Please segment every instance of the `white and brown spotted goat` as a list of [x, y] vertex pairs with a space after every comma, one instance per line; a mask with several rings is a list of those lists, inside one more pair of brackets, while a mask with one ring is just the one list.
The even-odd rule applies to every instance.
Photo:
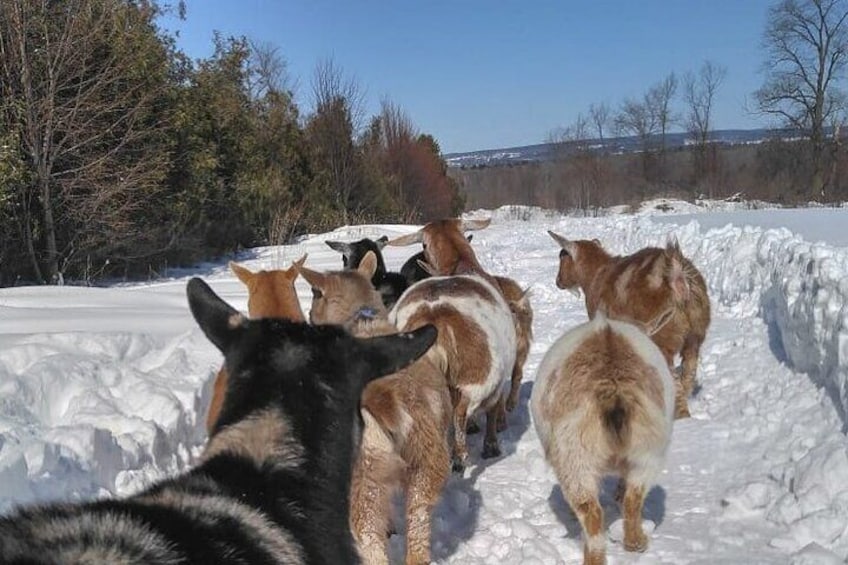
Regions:
[[[451, 401], [444, 377], [428, 359], [422, 358], [405, 369], [367, 386], [362, 395], [361, 411], [365, 423], [360, 453], [354, 467], [351, 491], [351, 527], [364, 564], [388, 564], [387, 546], [393, 494], [404, 489], [406, 497], [406, 564], [430, 564], [431, 514], [450, 472], [449, 432], [451, 417]], [[370, 283], [378, 263], [375, 254], [368, 251], [356, 269], [323, 273], [300, 267], [300, 273], [314, 290], [310, 318], [312, 324], [340, 324], [358, 338], [395, 334], [398, 329], [389, 322], [381, 296]]]
[[710, 321], [710, 305], [705, 282], [699, 271], [682, 253], [677, 243], [669, 243], [665, 249], [649, 247], [627, 256], [613, 256], [606, 252], [598, 241], [580, 240], [571, 241], [553, 232], [548, 233], [561, 245], [559, 270], [555, 284], [562, 289], [581, 289], [585, 296], [586, 307], [590, 318], [602, 307], [611, 318], [629, 320], [644, 324], [656, 319], [669, 308], [673, 308], [673, 317], [651, 337], [663, 354], [670, 368], [674, 374], [674, 358], [679, 353], [682, 359], [682, 368], [676, 394], [676, 417], [689, 417], [688, 399], [696, 384], [696, 374], [700, 348], [705, 338]]
[[413, 328], [432, 323], [440, 330], [437, 343], [427, 354], [444, 375], [452, 395], [454, 414], [454, 470], [462, 470], [468, 462], [466, 430], [468, 419], [478, 408], [487, 412], [487, 420], [482, 457], [487, 458], [501, 454], [497, 436], [498, 408], [504, 385], [512, 373], [516, 357], [516, 333], [513, 315], [495, 279], [482, 268], [462, 232], [486, 227], [490, 221], [449, 219], [429, 223], [419, 231], [390, 241], [389, 245], [423, 244], [426, 259], [436, 276], [419, 282], [407, 289], [388, 316], [400, 328]]
[[[585, 565], [601, 565], [605, 563], [605, 543], [603, 511], [598, 499], [601, 480], [607, 473], [620, 476], [618, 499], [622, 506], [624, 521], [624, 548], [629, 551], [645, 551], [648, 540], [642, 528], [642, 510], [645, 497], [663, 466], [672, 428], [674, 401], [674, 381], [662, 353], [641, 328], [632, 324], [608, 319], [602, 312], [591, 320], [569, 331], [553, 344], [541, 362], [531, 395], [530, 406], [534, 424], [548, 461], [554, 471], [565, 498], [580, 521], [583, 531]], [[655, 322], [652, 331], [659, 329], [671, 316], [670, 310]]]

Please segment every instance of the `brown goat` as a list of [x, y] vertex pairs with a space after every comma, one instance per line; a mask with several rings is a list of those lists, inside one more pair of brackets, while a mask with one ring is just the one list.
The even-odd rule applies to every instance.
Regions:
[[562, 289], [580, 289], [584, 292], [587, 311], [591, 319], [601, 307], [612, 318], [648, 323], [673, 305], [673, 316], [652, 338], [664, 355], [674, 375], [674, 355], [681, 354], [682, 368], [678, 382], [675, 413], [678, 418], [689, 416], [688, 399], [696, 385], [696, 374], [699, 355], [710, 321], [710, 306], [705, 280], [695, 266], [684, 256], [676, 243], [671, 243], [664, 249], [649, 247], [627, 256], [610, 256], [597, 241], [580, 240], [570, 241], [552, 232], [548, 232], [561, 246], [559, 270], [555, 284]]
[[[248, 314], [252, 319], [269, 317], [282, 318], [296, 322], [306, 322], [295, 290], [294, 282], [298, 275], [297, 267], [304, 263], [308, 255], [304, 254], [299, 260], [295, 261], [290, 269], [252, 272], [248, 269], [232, 261], [229, 264], [231, 271], [248, 287]], [[207, 432], [211, 434], [219, 415], [223, 402], [228, 380], [227, 373], [223, 365], [217, 374], [213, 389], [213, 394], [207, 414], [206, 424]]]
[[[584, 565], [603, 565], [606, 561], [603, 510], [599, 502], [601, 479], [608, 474], [619, 475], [619, 498], [624, 519], [624, 546], [627, 551], [645, 551], [649, 541], [642, 528], [642, 510], [645, 497], [663, 466], [672, 431], [674, 382], [662, 353], [641, 328], [632, 324], [608, 319], [602, 312], [591, 320], [572, 329], [553, 344], [541, 362], [531, 395], [530, 406], [534, 424], [548, 461], [553, 468], [563, 494], [579, 520], [583, 530]], [[643, 329], [654, 332], [669, 322], [669, 311]]]
[[479, 408], [486, 412], [487, 420], [483, 451], [483, 458], [497, 457], [501, 453], [497, 436], [503, 387], [514, 368], [517, 348], [516, 322], [497, 281], [482, 268], [462, 231], [487, 227], [489, 221], [448, 219], [429, 223], [419, 231], [390, 241], [389, 245], [423, 244], [426, 261], [431, 271], [437, 276], [420, 281], [408, 289], [390, 312], [390, 320], [403, 330], [431, 323], [439, 329], [437, 342], [427, 354], [441, 370], [451, 390], [454, 412], [454, 469], [461, 472], [468, 463], [466, 435], [467, 421]]
[[[406, 564], [425, 564], [430, 562], [431, 515], [450, 471], [449, 431], [451, 410], [450, 397], [443, 376], [429, 360], [422, 358], [405, 369], [367, 386], [362, 395], [361, 410], [365, 424], [360, 452], [354, 468], [351, 491], [351, 527], [363, 561], [367, 565], [388, 563], [387, 542], [393, 493], [406, 490]], [[369, 250], [356, 270], [321, 273], [300, 266], [300, 273], [314, 290], [309, 320], [314, 324], [341, 324], [356, 337], [370, 337], [397, 333], [397, 328], [389, 322], [381, 297], [370, 282], [377, 264], [375, 255]]]

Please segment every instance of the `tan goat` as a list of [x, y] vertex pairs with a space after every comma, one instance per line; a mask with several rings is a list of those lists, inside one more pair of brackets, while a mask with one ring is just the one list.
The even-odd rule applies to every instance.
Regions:
[[[251, 318], [277, 317], [297, 322], [306, 322], [296, 293], [294, 282], [298, 275], [297, 267], [305, 262], [308, 255], [304, 254], [299, 260], [295, 261], [290, 269], [253, 272], [243, 266], [231, 261], [229, 265], [234, 274], [248, 287], [248, 313]], [[223, 402], [228, 380], [228, 376], [223, 365], [216, 376], [212, 398], [207, 414], [206, 424], [207, 432], [211, 434], [217, 421]]]
[[390, 313], [389, 318], [400, 328], [416, 328], [426, 324], [434, 324], [439, 330], [437, 342], [427, 353], [444, 375], [451, 390], [454, 412], [454, 470], [461, 471], [468, 464], [466, 433], [468, 420], [479, 408], [487, 412], [487, 420], [482, 457], [486, 458], [500, 456], [497, 434], [499, 409], [503, 388], [515, 365], [517, 342], [513, 315], [495, 278], [488, 274], [479, 263], [463, 232], [486, 227], [490, 221], [481, 221], [450, 219], [430, 223], [417, 232], [390, 241], [389, 245], [423, 244], [426, 262], [437, 276], [420, 281], [406, 290]]
[[[674, 382], [662, 353], [640, 328], [628, 323], [608, 319], [600, 312], [594, 319], [569, 331], [553, 344], [541, 362], [531, 395], [530, 405], [535, 427], [549, 463], [554, 470], [564, 496], [582, 524], [584, 544], [584, 565], [602, 565], [605, 561], [604, 516], [598, 498], [602, 477], [614, 473], [620, 477], [618, 496], [624, 519], [624, 546], [627, 551], [645, 551], [649, 542], [642, 528], [642, 510], [645, 497], [663, 466], [672, 428], [674, 397]], [[667, 323], [670, 313], [658, 324]]]
[[[362, 396], [361, 411], [365, 423], [360, 453], [354, 468], [351, 491], [351, 527], [364, 564], [388, 564], [387, 546], [393, 494], [404, 489], [406, 501], [406, 564], [430, 564], [431, 514], [450, 472], [449, 432], [451, 412], [451, 402], [444, 377], [428, 359], [422, 358], [405, 369], [366, 386]], [[356, 337], [370, 337], [397, 333], [397, 328], [389, 322], [381, 296], [370, 283], [377, 265], [376, 256], [369, 250], [356, 270], [321, 273], [300, 266], [301, 275], [314, 288], [310, 319], [313, 324], [341, 324]]]
[[562, 289], [581, 289], [585, 296], [586, 308], [591, 319], [601, 306], [611, 318], [647, 323], [656, 318], [664, 311], [673, 306], [674, 316], [652, 338], [662, 352], [673, 374], [675, 356], [679, 353], [682, 359], [682, 368], [676, 394], [676, 417], [689, 417], [688, 399], [696, 385], [696, 374], [700, 350], [710, 323], [710, 304], [705, 281], [695, 266], [684, 256], [676, 243], [670, 243], [665, 249], [649, 247], [627, 256], [610, 256], [597, 240], [581, 240], [571, 241], [553, 232], [548, 233], [561, 245], [559, 270], [555, 284]]

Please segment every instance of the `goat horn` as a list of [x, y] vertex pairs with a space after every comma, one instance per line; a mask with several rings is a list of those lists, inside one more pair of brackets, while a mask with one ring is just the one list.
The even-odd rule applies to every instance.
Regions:
[[406, 246], [411, 245], [417, 243], [421, 243], [423, 240], [423, 230], [418, 230], [418, 231], [396, 238], [387, 242], [387, 245], [392, 246]]

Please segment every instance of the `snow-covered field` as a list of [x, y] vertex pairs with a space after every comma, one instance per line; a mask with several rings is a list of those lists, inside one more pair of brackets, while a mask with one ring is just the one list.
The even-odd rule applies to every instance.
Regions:
[[[510, 429], [502, 434], [503, 457], [484, 462], [479, 459], [481, 437], [471, 438], [473, 464], [463, 477], [453, 476], [435, 513], [433, 557], [443, 563], [575, 563], [582, 557], [579, 528], [545, 462], [526, 407], [536, 367], [552, 341], [586, 317], [582, 301], [554, 287], [558, 248], [546, 233], [547, 228], [572, 238], [598, 238], [615, 253], [629, 253], [643, 246], [663, 244], [672, 233], [708, 279], [715, 317], [703, 350], [699, 371], [700, 389], [690, 405], [693, 418], [677, 422], [665, 472], [648, 498], [645, 515], [653, 532], [646, 554], [626, 554], [620, 546], [621, 524], [609, 483], [604, 497], [611, 563], [844, 564], [848, 553], [848, 353], [848, 209], [741, 211], [675, 207], [666, 215], [647, 205], [640, 214], [575, 219], [536, 210], [474, 212], [495, 217], [491, 227], [475, 233], [472, 244], [482, 262], [492, 273], [507, 274], [532, 289], [536, 338], [528, 361], [519, 409], [510, 415]], [[203, 421], [220, 357], [192, 322], [184, 296], [186, 276], [134, 286], [0, 289], [0, 512], [17, 503], [131, 493], [157, 478], [189, 466], [205, 440]], [[252, 269], [286, 267], [304, 252], [309, 252], [308, 266], [318, 269], [340, 268], [340, 257], [323, 244], [323, 240], [400, 235], [414, 226], [356, 226], [310, 237], [293, 246], [253, 250], [238, 258]], [[195, 270], [237, 308], [246, 309], [246, 291], [221, 261]], [[397, 269], [414, 249], [386, 248], [388, 267]], [[392, 537], [394, 560], [401, 563], [403, 537]], [[311, 294], [304, 281], [296, 283], [305, 310]]]

